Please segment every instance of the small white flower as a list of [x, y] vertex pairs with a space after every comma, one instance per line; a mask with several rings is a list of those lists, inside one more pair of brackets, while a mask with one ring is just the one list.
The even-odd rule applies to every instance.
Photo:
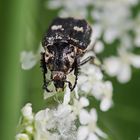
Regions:
[[32, 107], [31, 103], [27, 103], [22, 109], [21, 112], [22, 110], [22, 114], [24, 118], [30, 121], [33, 121], [33, 116], [34, 118], [32, 111]]
[[140, 35], [137, 34], [137, 35], [134, 40], [134, 44], [138, 47], [140, 47]]
[[46, 130], [48, 129], [55, 128], [55, 124], [53, 123], [49, 123], [50, 120], [52, 116], [52, 114], [51, 114], [49, 109], [44, 109], [46, 110], [42, 110], [38, 112], [35, 116], [35, 129], [36, 133], [35, 136], [35, 140], [41, 140], [39, 139], [44, 140], [50, 138], [51, 138], [51, 134]]
[[112, 100], [108, 98], [103, 98], [103, 100], [101, 100], [100, 109], [103, 111], [107, 111], [112, 105]]
[[[79, 77], [78, 81], [78, 85], [79, 89], [83, 91], [85, 93], [87, 93], [93, 95], [96, 99], [101, 100], [101, 104], [100, 107], [102, 111], [106, 111], [111, 107], [112, 103], [112, 96], [113, 90], [112, 83], [109, 81], [105, 81], [104, 83], [103, 78], [103, 74], [101, 72], [100, 68], [97, 67], [93, 65], [89, 64], [85, 65], [85, 67], [82, 67], [81, 72], [82, 70], [82, 74]], [[107, 101], [109, 102], [104, 102]], [[104, 109], [105, 108], [107, 109]]]
[[107, 73], [111, 76], [116, 76], [117, 75], [121, 65], [121, 62], [119, 57], [112, 56], [110, 57], [105, 59], [104, 62], [105, 69]]
[[140, 68], [140, 55], [136, 55], [132, 54], [130, 56], [130, 61], [133, 67], [138, 68]]
[[126, 51], [124, 48], [120, 48], [118, 51], [119, 55], [117, 58], [117, 56], [113, 56], [109, 58], [107, 58], [104, 60], [104, 64], [106, 72], [111, 76], [116, 76], [119, 82], [124, 83], [128, 82], [131, 78], [131, 65], [135, 67], [136, 68], [140, 68], [140, 55], [136, 55]]
[[92, 1], [90, 0], [83, 0], [81, 4], [81, 1], [80, 0], [74, 1], [75, 0], [68, 1], [70, 0], [51, 0], [50, 2], [49, 0], [49, 4], [48, 7], [54, 9], [61, 7], [66, 7], [68, 9], [75, 9], [76, 7], [81, 8], [83, 8], [89, 5], [89, 3], [90, 5]]
[[87, 107], [89, 104], [89, 100], [85, 97], [81, 97], [79, 103], [80, 101], [81, 106], [83, 107]]
[[30, 140], [29, 136], [27, 134], [23, 133], [20, 133], [16, 135], [16, 140]]
[[99, 140], [99, 138], [97, 137], [98, 136], [93, 133], [90, 133], [87, 139], [88, 140]]
[[50, 2], [49, 0], [49, 4], [47, 0], [46, 5], [46, 6], [50, 8], [51, 9], [56, 9], [61, 7], [62, 6], [62, 2], [59, 0], [51, 0]]
[[72, 111], [73, 109], [74, 114], [79, 116], [81, 111], [83, 108], [88, 106], [89, 104], [89, 100], [85, 97], [81, 97], [79, 100], [75, 99], [74, 98], [74, 102], [72, 106]]
[[101, 110], [103, 111], [107, 111], [112, 105], [112, 99], [113, 87], [111, 82], [109, 81], [104, 82], [98, 81], [100, 82], [96, 82], [93, 86], [93, 91], [92, 93], [96, 99], [101, 100], [100, 107]]
[[104, 37], [104, 40], [108, 43], [113, 43], [116, 38], [117, 38], [119, 33], [118, 32], [117, 30], [113, 28], [114, 29], [111, 28], [110, 28], [106, 29], [106, 30], [103, 37]]
[[27, 125], [25, 129], [28, 134], [33, 135], [34, 131], [33, 125], [28, 125], [28, 127]]
[[66, 105], [70, 102], [70, 98], [71, 92], [69, 86], [68, 88], [68, 84], [67, 83], [66, 90], [64, 96], [63, 104]]
[[92, 122], [96, 122], [97, 120], [97, 114], [95, 109], [92, 109], [89, 114], [88, 111], [84, 109], [83, 108], [80, 112], [80, 117], [79, 115], [80, 122], [83, 126], [84, 125], [88, 124]]
[[79, 119], [81, 124], [83, 124], [78, 128], [77, 139], [78, 140], [92, 140], [94, 138], [96, 140], [97, 138], [97, 140], [99, 139], [98, 136], [105, 138], [106, 138], [106, 134], [100, 130], [97, 126], [97, 114], [95, 109], [91, 109], [91, 111], [89, 112], [83, 109], [82, 110], [79, 117], [80, 117]]
[[104, 44], [100, 41], [98, 41], [95, 46], [94, 49], [95, 52], [97, 53], [101, 53], [104, 49]]
[[130, 65], [123, 63], [125, 64], [122, 63], [120, 70], [120, 71], [117, 76], [118, 81], [122, 83], [126, 83], [126, 82], [130, 81], [131, 77], [131, 69]]
[[88, 124], [90, 117], [90, 116], [87, 111], [88, 110], [82, 109], [80, 112], [80, 114], [79, 119], [81, 124], [84, 125]]
[[50, 109], [43, 110], [39, 112], [35, 115], [35, 127], [36, 133], [35, 140], [41, 140], [38, 138], [42, 138], [43, 140], [47, 139], [52, 140], [56, 139], [57, 140], [64, 139], [68, 139], [75, 140], [76, 131], [76, 127], [74, 122], [75, 122], [76, 117], [75, 117], [74, 113], [73, 113], [70, 105], [59, 105], [57, 109], [50, 110]]
[[121, 39], [120, 37], [121, 46], [124, 46], [124, 48], [129, 49], [131, 49], [133, 46], [133, 42], [132, 38], [130, 34], [125, 33]]
[[74, 91], [76, 99], [79, 99], [78, 88], [78, 86], [76, 84]]
[[32, 68], [36, 65], [37, 61], [37, 58], [35, 54], [34, 55], [32, 51], [28, 52], [24, 51], [21, 53], [21, 57], [20, 60], [22, 69], [27, 70]]
[[93, 31], [91, 35], [91, 41], [95, 41], [95, 40], [100, 38], [102, 34], [103, 30], [101, 25], [98, 23], [99, 24], [95, 23], [96, 24], [92, 25], [92, 29]]
[[82, 126], [80, 127], [79, 127], [77, 136], [77, 140], [85, 140], [87, 138], [88, 134], [88, 128], [86, 126]]

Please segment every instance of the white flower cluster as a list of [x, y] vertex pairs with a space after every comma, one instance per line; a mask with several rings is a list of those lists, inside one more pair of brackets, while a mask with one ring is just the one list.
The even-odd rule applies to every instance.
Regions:
[[[80, 74], [77, 81], [77, 85], [73, 93], [71, 93], [69, 88], [67, 84], [66, 86], [64, 95], [63, 104], [59, 102], [59, 106], [52, 109], [47, 108], [44, 110], [39, 111], [39, 112], [34, 115], [33, 122], [34, 126], [32, 126], [34, 129], [34, 133], [31, 135], [26, 134], [25, 127], [25, 126], [27, 127], [29, 123], [26, 125], [24, 123], [21, 123], [22, 129], [21, 133], [17, 134], [16, 139], [17, 137], [17, 140], [31, 139], [31, 137], [35, 140], [71, 140], [99, 140], [99, 137], [107, 138], [106, 134], [101, 131], [97, 125], [97, 121], [98, 119], [96, 111], [96, 109], [92, 107], [88, 108], [92, 101], [88, 100], [89, 95], [90, 96], [97, 99], [101, 101], [100, 105], [100, 109], [103, 111], [107, 111], [112, 105], [112, 94], [113, 90], [112, 83], [109, 81], [104, 81], [102, 72], [99, 66], [92, 64], [88, 63], [81, 67]], [[32, 116], [31, 108], [31, 104], [27, 104], [22, 110], [23, 114], [23, 118], [30, 118], [30, 114]], [[83, 59], [94, 54], [93, 52], [88, 52], [90, 53], [86, 53]], [[73, 80], [75, 75], [71, 74], [68, 76], [69, 80]], [[45, 98], [49, 99], [50, 94], [45, 92]], [[51, 97], [52, 96], [56, 95], [56, 93], [51, 93]], [[31, 63], [30, 59], [28, 62]], [[96, 58], [94, 61], [96, 62]]]
[[[96, 109], [92, 107], [88, 108], [88, 107], [91, 103], [89, 99], [88, 101], [88, 96], [92, 96], [96, 98], [97, 100], [101, 100], [100, 108], [102, 111], [106, 111], [111, 107], [112, 103], [112, 85], [110, 81], [104, 81], [103, 79], [103, 75], [100, 68], [92, 64], [87, 64], [81, 68], [81, 73], [79, 76], [77, 85], [74, 92], [72, 93], [70, 91], [67, 84], [65, 91], [63, 102], [56, 107], [52, 109], [47, 108], [43, 110], [40, 111], [34, 115], [33, 116], [31, 105], [29, 103], [25, 105], [22, 110], [22, 120], [20, 124], [20, 130], [16, 137], [17, 140], [32, 140], [30, 139], [37, 140], [99, 140], [99, 136], [100, 137], [106, 138], [108, 136], [103, 132], [101, 131], [97, 125], [97, 121], [98, 119], [96, 111]], [[87, 57], [88, 53], [83, 57]], [[71, 78], [74, 75], [70, 75]], [[75, 94], [75, 96], [72, 96], [72, 94]], [[31, 131], [30, 133], [27, 131]], [[90, 54], [91, 55], [92, 51]]]
[[76, 140], [76, 124], [75, 126], [76, 117], [73, 112], [71, 106], [67, 105], [60, 104], [57, 109], [52, 109], [52, 110], [47, 108], [47, 109], [39, 111], [35, 116], [35, 127], [36, 133], [34, 139], [35, 140], [70, 140]]
[[101, 71], [100, 68], [91, 64], [87, 64], [81, 68], [81, 73], [83, 74], [79, 75], [78, 84], [79, 91], [80, 90], [84, 92], [84, 94], [85, 94], [94, 96], [97, 100], [101, 100], [100, 107], [101, 110], [103, 111], [107, 111], [112, 105], [112, 94], [113, 90], [112, 83], [109, 81], [105, 81], [103, 80], [103, 76]]
[[140, 55], [136, 55], [132, 53], [127, 51], [123, 48], [122, 47], [118, 49], [118, 52], [119, 56], [112, 56], [108, 58], [107, 57], [104, 61], [105, 69], [108, 74], [108, 75], [112, 76], [116, 76], [119, 82], [121, 83], [125, 83], [131, 79], [131, 67], [130, 67], [131, 65], [136, 68], [140, 68]]
[[23, 108], [21, 111], [22, 112], [22, 116], [20, 120], [19, 126], [18, 127], [19, 131], [17, 135], [16, 136], [16, 140], [31, 140], [33, 138], [34, 132], [34, 115], [32, 111], [32, 107], [30, 103], [27, 103]]
[[[33, 116], [31, 105], [29, 103], [25, 105], [22, 110], [22, 120], [20, 123], [20, 130], [16, 137], [17, 140], [32, 140], [30, 139], [37, 140], [99, 140], [99, 136], [100, 137], [106, 138], [108, 136], [103, 132], [101, 131], [97, 125], [97, 121], [98, 119], [97, 115], [96, 110], [97, 109], [93, 108], [88, 109], [89, 104], [91, 104], [88, 98], [89, 95], [94, 97], [98, 100], [101, 100], [100, 108], [102, 111], [106, 111], [111, 107], [112, 103], [112, 86], [111, 82], [103, 80], [103, 75], [100, 68], [92, 64], [87, 64], [81, 68], [81, 73], [79, 76], [77, 85], [74, 92], [75, 96], [70, 96], [74, 93], [71, 93], [70, 90], [67, 84], [65, 91], [63, 102], [63, 104], [59, 104], [59, 106], [55, 108], [51, 109], [47, 108], [43, 110], [40, 111], [34, 115]], [[89, 55], [94, 55], [93, 52], [88, 52], [83, 58], [83, 59]], [[28, 68], [32, 65], [30, 59], [29, 60], [25, 62], [29, 62]], [[71, 74], [68, 78], [73, 79], [72, 75]], [[49, 98], [48, 93], [46, 93], [47, 97], [48, 98]], [[29, 53], [26, 54], [29, 56]], [[30, 53], [31, 55], [32, 57], [32, 53]]]
[[89, 105], [89, 100], [85, 97], [81, 97], [79, 100], [75, 99], [73, 100], [74, 104], [70, 105], [71, 104], [61, 104], [55, 109], [56, 108], [52, 109], [47, 108], [38, 112], [34, 115], [33, 116], [31, 105], [29, 103], [25, 105], [22, 110], [22, 120], [25, 120], [20, 122], [20, 131], [21, 132], [16, 135], [16, 140], [67, 140], [98, 140], [99, 138], [98, 136], [105, 138], [107, 137], [105, 133], [100, 130], [97, 126], [97, 114], [95, 109], [93, 108], [89, 111], [88, 111], [84, 108]]

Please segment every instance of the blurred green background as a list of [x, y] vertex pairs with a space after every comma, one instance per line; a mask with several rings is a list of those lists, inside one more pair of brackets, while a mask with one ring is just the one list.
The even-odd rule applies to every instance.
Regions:
[[[53, 18], [57, 16], [57, 11], [50, 11], [45, 8], [44, 3], [47, 0], [15, 0], [11, 1], [1, 0], [0, 3], [0, 48], [0, 88], [0, 140], [14, 140], [16, 130], [16, 126], [18, 122], [20, 115], [20, 109], [25, 103], [30, 102], [33, 104], [34, 111], [44, 108], [48, 102], [43, 100], [43, 92], [41, 88], [42, 82], [42, 74], [38, 63], [32, 70], [26, 71], [22, 70], [20, 66], [20, 54], [22, 50], [33, 50], [34, 52], [37, 50], [43, 34], [46, 29]], [[102, 112], [98, 109], [99, 119], [99, 125], [109, 136], [108, 140], [137, 140], [140, 135], [140, 71], [135, 69], [134, 68], [133, 73], [132, 80], [126, 84], [119, 84], [114, 77], [114, 79], [109, 79], [113, 82], [114, 90], [114, 97], [113, 95], [114, 106], [107, 112]], [[138, 6], [137, 9], [133, 10], [137, 12]]]

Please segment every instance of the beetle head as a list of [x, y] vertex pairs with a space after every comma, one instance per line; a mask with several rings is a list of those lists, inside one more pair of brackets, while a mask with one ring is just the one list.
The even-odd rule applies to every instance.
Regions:
[[66, 80], [66, 74], [65, 76], [64, 72], [60, 71], [52, 71], [52, 80], [56, 89], [60, 89], [58, 88], [64, 89], [64, 84]]

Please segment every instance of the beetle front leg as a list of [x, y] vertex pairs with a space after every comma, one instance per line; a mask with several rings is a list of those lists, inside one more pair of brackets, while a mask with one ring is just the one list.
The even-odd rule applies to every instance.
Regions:
[[70, 81], [63, 81], [69, 84], [68, 85], [68, 86], [72, 92], [73, 88], [72, 85]]
[[94, 59], [96, 57], [92, 56], [90, 56], [88, 57], [79, 63], [78, 66], [82, 66], [83, 65], [89, 61]]
[[69, 85], [71, 91], [73, 91], [76, 85], [77, 85], [77, 81], [79, 72], [79, 67], [78, 63], [80, 63], [80, 61], [79, 57], [77, 57], [73, 66], [74, 73], [75, 77], [74, 85], [72, 86], [71, 84], [71, 88]]
[[41, 53], [41, 66], [40, 67], [42, 68], [43, 76], [43, 84], [42, 88], [46, 90], [47, 92], [51, 92], [48, 88], [48, 83], [49, 85], [50, 81], [46, 81], [47, 68], [45, 60], [45, 53]]

